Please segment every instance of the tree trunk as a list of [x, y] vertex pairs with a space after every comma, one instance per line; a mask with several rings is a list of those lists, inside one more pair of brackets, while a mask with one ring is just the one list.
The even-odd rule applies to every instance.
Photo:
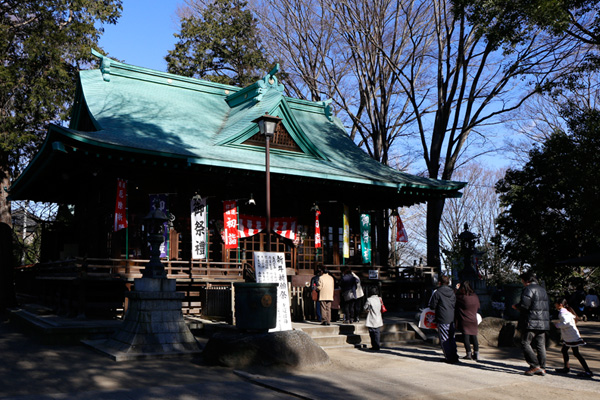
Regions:
[[445, 201], [444, 199], [438, 199], [434, 200], [429, 200], [427, 204], [427, 265], [437, 269], [438, 275], [441, 271], [440, 250], [440, 234], [439, 229]]
[[14, 284], [14, 270], [17, 265], [14, 253], [13, 233], [11, 227], [7, 224], [0, 222], [0, 311], [4, 311], [6, 308], [13, 307], [17, 304], [15, 295]]
[[8, 188], [10, 184], [9, 168], [7, 164], [7, 154], [0, 151], [0, 223], [5, 223], [11, 227], [12, 227], [12, 223], [10, 203], [7, 199], [8, 195], [4, 188]]

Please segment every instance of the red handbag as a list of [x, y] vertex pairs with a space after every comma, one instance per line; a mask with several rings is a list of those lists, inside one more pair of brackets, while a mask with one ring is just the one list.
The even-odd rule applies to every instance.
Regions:
[[384, 299], [380, 298], [381, 304], [381, 312], [383, 313], [387, 312], [387, 310], [383, 302], [383, 300]]

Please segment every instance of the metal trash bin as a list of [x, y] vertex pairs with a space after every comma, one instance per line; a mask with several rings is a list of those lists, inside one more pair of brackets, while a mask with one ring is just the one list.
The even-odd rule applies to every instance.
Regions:
[[258, 331], [266, 331], [276, 327], [277, 319], [277, 295], [278, 283], [234, 283], [235, 299], [235, 315], [236, 327], [241, 330]]

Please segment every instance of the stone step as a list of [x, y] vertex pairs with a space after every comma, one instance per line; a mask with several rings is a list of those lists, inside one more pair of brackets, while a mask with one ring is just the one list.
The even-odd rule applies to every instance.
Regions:
[[[368, 333], [362, 334], [339, 335], [327, 336], [323, 336], [313, 337], [312, 339], [323, 348], [346, 347], [350, 345], [356, 347], [364, 345], [370, 346], [370, 337]], [[402, 332], [381, 332], [380, 341], [382, 346], [390, 346], [417, 342], [415, 338], [414, 332], [406, 331]]]
[[[353, 324], [342, 324], [338, 325], [302, 327], [302, 330], [308, 334], [319, 345], [324, 348], [342, 347], [351, 346], [360, 347], [370, 345], [370, 337], [368, 333], [368, 328], [362, 323], [357, 323]], [[393, 324], [386, 324], [380, 328], [380, 338], [382, 346], [387, 346], [404, 344], [416, 341], [414, 332], [407, 329], [407, 323], [397, 323]]]
[[[361, 323], [345, 324], [334, 324], [327, 326], [320, 325], [308, 326], [303, 326], [302, 330], [314, 338], [321, 336], [342, 335], [346, 335], [364, 333], [368, 333], [368, 329], [364, 323], [360, 322]], [[399, 322], [401, 323], [386, 324], [380, 328], [380, 332], [403, 332], [408, 330], [408, 324], [403, 322]]]

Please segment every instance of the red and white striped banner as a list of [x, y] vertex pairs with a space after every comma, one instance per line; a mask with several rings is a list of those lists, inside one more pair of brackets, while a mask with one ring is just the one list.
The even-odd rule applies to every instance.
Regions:
[[225, 243], [225, 249], [237, 248], [238, 244], [238, 238], [239, 234], [238, 232], [237, 209], [237, 204], [235, 200], [228, 201], [224, 201], [224, 230], [223, 239]]
[[319, 217], [321, 213], [319, 210], [316, 210], [315, 215], [315, 248], [321, 248], [322, 246]]
[[115, 232], [128, 227], [128, 223], [126, 213], [126, 206], [127, 184], [125, 180], [121, 179], [117, 179], [117, 192], [115, 209], [114, 220], [114, 230]]
[[[266, 229], [266, 218], [257, 216], [245, 215], [239, 215], [239, 224], [237, 227], [239, 238], [246, 238], [258, 234]], [[273, 231], [287, 239], [293, 240], [297, 240], [297, 218], [291, 217], [285, 218], [272, 218], [271, 222]]]
[[239, 215], [239, 225], [238, 227], [239, 237], [242, 238], [250, 237], [259, 233], [265, 229], [266, 223], [266, 219], [262, 217], [245, 215]]
[[296, 231], [297, 219], [293, 217], [289, 217], [287, 218], [276, 218], [272, 219], [272, 230], [276, 233], [288, 239], [292, 240], [296, 240]]
[[406, 231], [403, 224], [401, 219], [400, 216], [397, 216], [397, 234], [396, 241], [399, 242], [408, 242], [407, 232]]

